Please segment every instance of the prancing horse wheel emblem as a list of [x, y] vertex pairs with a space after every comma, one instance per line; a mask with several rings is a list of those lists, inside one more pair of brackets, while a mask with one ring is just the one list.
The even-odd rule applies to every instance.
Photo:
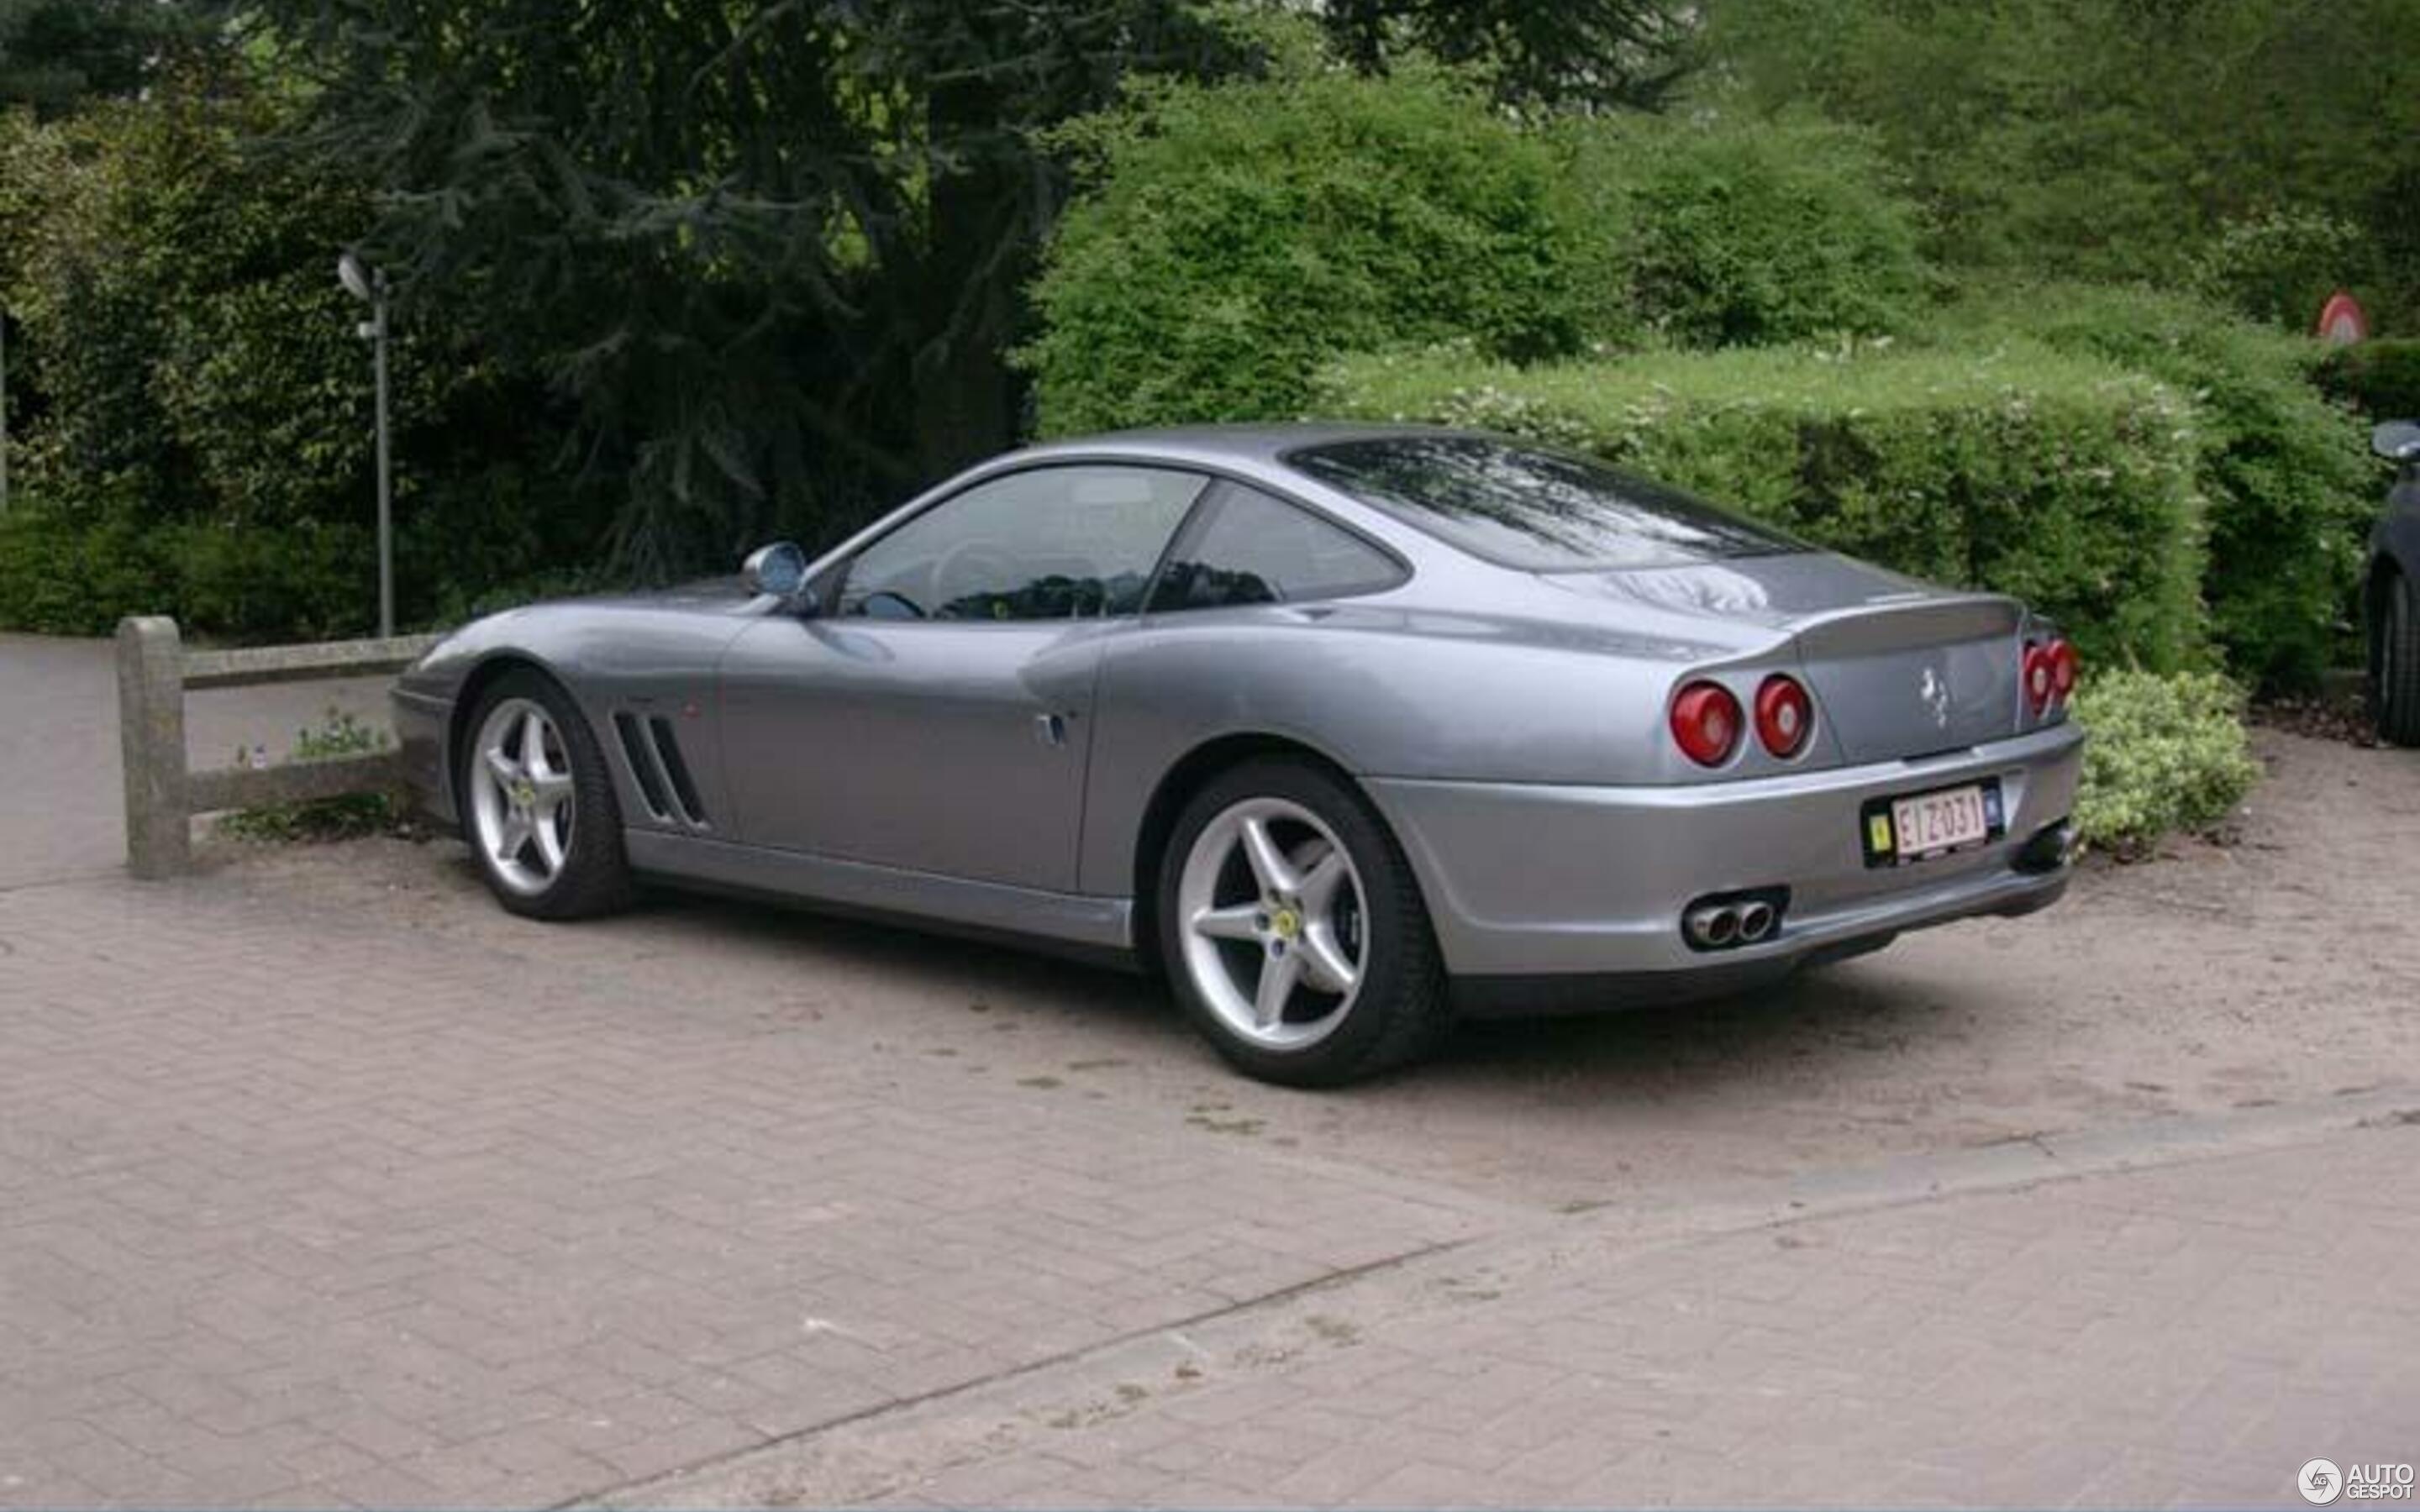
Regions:
[[1949, 725], [1952, 709], [1952, 701], [1949, 687], [1937, 669], [1928, 665], [1922, 671], [1919, 686], [1919, 694], [1938, 728], [1946, 730]]

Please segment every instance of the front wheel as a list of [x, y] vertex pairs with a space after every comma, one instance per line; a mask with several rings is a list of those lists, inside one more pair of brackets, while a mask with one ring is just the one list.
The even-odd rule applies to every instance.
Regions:
[[2401, 747], [2420, 747], [2420, 591], [2409, 577], [2397, 574], [2387, 579], [2381, 597], [2381, 618], [2374, 646], [2375, 661], [2372, 671], [2373, 695], [2377, 727], [2382, 739]]
[[1180, 814], [1161, 872], [1157, 903], [1161, 951], [1181, 999], [1199, 1028], [1232, 1064], [1255, 1078], [1295, 1086], [1334, 1086], [1364, 1077], [1416, 1057], [1441, 1038], [1450, 1022], [1444, 974], [1416, 882], [1393, 837], [1357, 789], [1320, 766], [1296, 759], [1265, 759], [1241, 765], [1213, 779]]
[[626, 903], [630, 890], [617, 803], [602, 756], [579, 710], [558, 685], [533, 671], [514, 671], [490, 685], [473, 712], [458, 774], [465, 839], [491, 891], [508, 911], [535, 918], [565, 919], [607, 913]]

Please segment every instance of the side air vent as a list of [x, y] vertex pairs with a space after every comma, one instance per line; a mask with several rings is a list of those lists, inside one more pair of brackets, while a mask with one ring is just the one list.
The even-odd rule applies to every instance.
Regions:
[[626, 712], [615, 712], [613, 720], [626, 760], [651, 816], [659, 822], [668, 819], [669, 813], [665, 790], [667, 785], [633, 716]]
[[708, 827], [708, 820], [673, 723], [661, 716], [642, 718], [628, 712], [616, 712], [612, 718], [621, 749], [649, 813], [657, 822], [676, 822], [699, 828]]
[[690, 824], [702, 827], [708, 822], [682, 752], [678, 739], [670, 721], [659, 716], [652, 718], [649, 723], [655, 745], [673, 793], [683, 815]]

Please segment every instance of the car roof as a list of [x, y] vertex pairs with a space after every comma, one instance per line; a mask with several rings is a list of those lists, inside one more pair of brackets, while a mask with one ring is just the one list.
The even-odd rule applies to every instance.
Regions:
[[1435, 426], [1400, 424], [1387, 424], [1305, 422], [1279, 424], [1211, 424], [1133, 429], [1044, 442], [1009, 455], [1019, 463], [1061, 457], [1121, 455], [1172, 461], [1192, 461], [1208, 465], [1235, 464], [1279, 465], [1285, 454], [1309, 445], [1404, 437], [1481, 434]]

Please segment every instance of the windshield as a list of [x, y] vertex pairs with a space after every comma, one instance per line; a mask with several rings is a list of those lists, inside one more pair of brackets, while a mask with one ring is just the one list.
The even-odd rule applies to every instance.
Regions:
[[1665, 566], [1807, 549], [1790, 537], [1683, 492], [1586, 458], [1479, 436], [1439, 435], [1391, 437], [1316, 445], [1288, 454], [1288, 465], [1485, 559], [1533, 572]]

